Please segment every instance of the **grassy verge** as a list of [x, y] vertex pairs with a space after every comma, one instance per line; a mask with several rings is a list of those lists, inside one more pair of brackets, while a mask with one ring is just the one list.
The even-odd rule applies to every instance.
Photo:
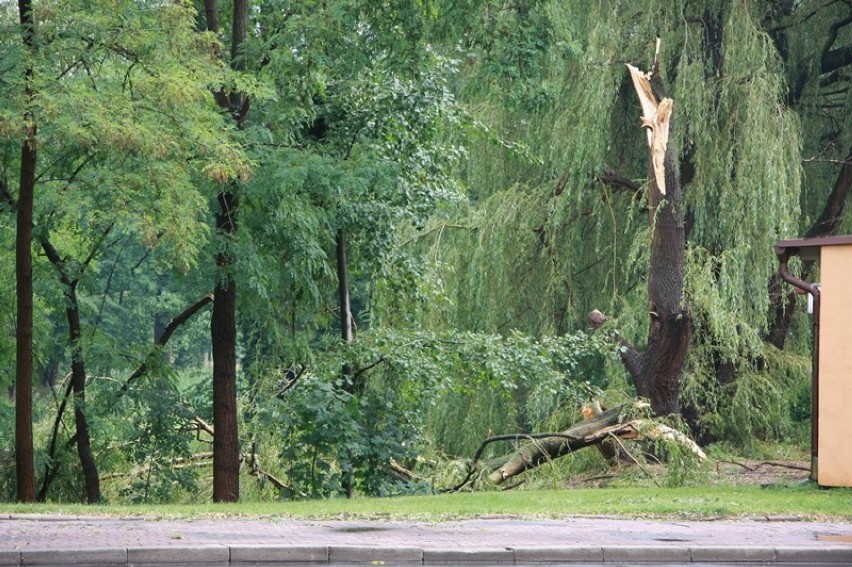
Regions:
[[618, 516], [628, 518], [648, 518], [657, 517], [695, 519], [793, 516], [808, 520], [831, 520], [852, 522], [852, 489], [823, 490], [811, 485], [796, 486], [758, 487], [610, 488], [469, 493], [411, 497], [336, 499], [293, 502], [263, 502], [222, 505], [204, 504], [192, 505], [128, 506], [30, 505], [0, 504], [1, 514], [54, 514], [177, 517], [284, 517], [302, 519], [353, 519], [437, 521], [476, 517], [561, 518], [572, 516]]

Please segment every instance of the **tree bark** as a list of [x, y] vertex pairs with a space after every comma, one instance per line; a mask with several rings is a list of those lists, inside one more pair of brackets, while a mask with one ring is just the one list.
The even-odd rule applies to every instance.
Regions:
[[[213, 469], [213, 501], [218, 502], [235, 502], [239, 500], [239, 474], [240, 464], [237, 419], [236, 352], [236, 285], [232, 275], [233, 254], [230, 248], [237, 233], [238, 198], [234, 182], [220, 192], [218, 197], [219, 209], [216, 216], [216, 229], [226, 243], [224, 249], [216, 254], [217, 273], [214, 291], [214, 305], [211, 320], [211, 342], [213, 353], [213, 403], [215, 427]], [[245, 70], [245, 62], [240, 52], [247, 33], [248, 0], [233, 0], [230, 60], [232, 69]], [[221, 108], [229, 112], [240, 128], [248, 110], [248, 100], [242, 93], [232, 93], [229, 97], [221, 91], [213, 94]], [[215, 0], [204, 0], [208, 31], [219, 34], [219, 15]]]
[[[37, 157], [36, 123], [28, 108], [24, 114], [26, 133], [21, 146], [21, 159], [16, 232], [16, 298], [17, 302], [16, 325], [15, 424], [16, 497], [19, 502], [35, 502], [35, 485], [32, 414], [33, 366], [33, 305], [32, 250], [33, 208]], [[32, 53], [34, 41], [34, 19], [30, 0], [19, 0], [18, 5], [24, 45]], [[28, 65], [25, 74], [25, 97], [28, 103], [33, 98], [32, 81], [32, 68]]]
[[[354, 337], [349, 285], [348, 280], [348, 270], [346, 248], [346, 233], [345, 229], [341, 228], [337, 230], [336, 241], [336, 256], [338, 283], [341, 336], [342, 343], [348, 343], [352, 341]], [[348, 381], [352, 376], [352, 368], [348, 365], [344, 365], [342, 371], [344, 381]]]
[[[82, 334], [76, 290], [79, 279], [69, 274], [64, 262], [56, 249], [46, 238], [42, 238], [41, 243], [46, 255], [57, 271], [65, 289], [66, 312], [72, 360], [71, 388], [73, 393], [76, 432], [75, 437], [85, 485], [86, 501], [91, 504], [100, 501], [100, 483], [97, 468], [92, 453], [88, 425], [85, 414], [86, 398], [85, 394], [86, 382], [86, 372], [81, 340]], [[112, 226], [103, 233], [100, 243], [95, 244], [89, 256], [82, 264], [84, 270]]]
[[[353, 340], [353, 327], [348, 280], [348, 269], [346, 251], [346, 232], [344, 228], [339, 228], [336, 235], [336, 249], [337, 271], [339, 287], [339, 303], [341, 334], [341, 339], [345, 345]], [[356, 395], [360, 392], [361, 388], [355, 384], [355, 378], [351, 366], [344, 363], [341, 371], [344, 388], [349, 394]], [[353, 494], [354, 484], [351, 470], [345, 470], [342, 477], [342, 485], [347, 498], [351, 498]], [[344, 450], [347, 460], [351, 462], [352, 456], [350, 450]]]
[[[655, 439], [664, 438], [686, 447], [695, 454], [701, 461], [707, 457], [694, 442], [679, 432], [666, 426], [636, 417], [637, 412], [648, 404], [636, 404], [631, 407], [626, 405], [612, 408], [581, 422], [558, 434], [543, 434], [532, 439], [506, 458], [499, 458], [494, 461], [501, 464], [488, 476], [491, 482], [498, 484], [536, 466], [592, 445], [597, 445], [614, 437], [633, 439], [642, 437]], [[477, 452], [477, 459], [488, 440], [487, 439]], [[491, 439], [501, 439], [505, 437], [515, 437], [522, 438], [526, 436], [500, 436]]]
[[92, 453], [87, 420], [85, 415], [86, 407], [86, 371], [81, 342], [82, 336], [76, 290], [76, 284], [66, 289], [66, 299], [68, 303], [66, 310], [69, 327], [72, 361], [72, 378], [77, 447], [84, 478], [86, 497], [86, 501], [91, 504], [96, 503], [100, 500], [100, 487], [98, 471]]
[[633, 66], [627, 65], [643, 110], [642, 123], [648, 130], [649, 160], [649, 176], [652, 182], [649, 191], [650, 220], [653, 230], [648, 278], [649, 324], [648, 342], [645, 352], [640, 354], [626, 344], [621, 346], [628, 351], [622, 357], [631, 373], [638, 395], [649, 399], [653, 410], [657, 415], [680, 414], [679, 389], [691, 332], [691, 318], [685, 303], [683, 288], [683, 272], [685, 249], [685, 226], [681, 182], [674, 145], [667, 142], [674, 137], [673, 100], [667, 97], [656, 59], [651, 73], [643, 73]]
[[217, 230], [228, 238], [224, 250], [216, 254], [217, 279], [214, 291], [213, 311], [211, 318], [211, 343], [213, 355], [213, 404], [214, 424], [217, 432], [213, 444], [213, 502], [237, 502], [239, 498], [239, 448], [237, 422], [236, 367], [236, 286], [231, 272], [233, 260], [230, 242], [236, 234], [236, 198], [232, 191], [224, 191], [219, 194], [220, 209], [217, 215]]

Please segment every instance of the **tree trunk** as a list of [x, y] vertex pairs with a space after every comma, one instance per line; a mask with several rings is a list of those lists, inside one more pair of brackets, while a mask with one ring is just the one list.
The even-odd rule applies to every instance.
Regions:
[[[655, 439], [663, 438], [688, 448], [700, 461], [707, 457], [694, 442], [679, 432], [666, 426], [638, 418], [636, 414], [648, 405], [642, 403], [631, 406], [621, 406], [609, 409], [587, 420], [581, 422], [558, 434], [544, 434], [526, 443], [506, 458], [498, 458], [493, 461], [501, 464], [488, 476], [490, 481], [497, 484], [544, 463], [592, 445], [596, 445], [616, 437], [628, 439], [646, 438]], [[487, 439], [477, 453], [477, 458], [488, 441]], [[498, 436], [495, 440], [513, 436]]]
[[597, 443], [609, 437], [611, 427], [619, 424], [626, 407], [620, 406], [605, 411], [591, 419], [581, 422], [562, 432], [559, 436], [545, 437], [526, 443], [515, 452], [504, 464], [491, 473], [488, 480], [498, 484], [527, 470], [534, 468], [540, 464], [560, 457], [574, 451]]
[[[218, 502], [235, 502], [239, 500], [239, 446], [237, 422], [236, 381], [236, 286], [232, 273], [233, 253], [230, 249], [237, 232], [238, 199], [236, 192], [236, 184], [232, 184], [219, 193], [219, 210], [216, 217], [217, 232], [225, 238], [225, 249], [216, 254], [217, 276], [214, 292], [214, 305], [211, 320], [211, 341], [213, 353], [213, 399], [215, 435], [214, 439], [213, 478], [213, 501]], [[240, 51], [247, 34], [248, 0], [233, 0], [230, 63], [234, 70], [245, 70], [245, 61]], [[222, 90], [214, 93], [218, 105], [229, 113], [240, 128], [248, 110], [248, 99], [238, 91], [227, 96]], [[219, 34], [219, 16], [216, 0], [204, 0], [208, 31]]]
[[[348, 270], [346, 252], [346, 234], [345, 229], [339, 227], [336, 237], [336, 249], [337, 271], [339, 286], [339, 301], [341, 336], [343, 343], [350, 343], [353, 339], [353, 327], [348, 280]], [[356, 395], [360, 390], [354, 382], [353, 372], [350, 365], [344, 364], [341, 370], [344, 388], [349, 394]], [[344, 470], [341, 483], [347, 498], [351, 498], [353, 494], [354, 484], [351, 470]], [[345, 450], [347, 460], [350, 464], [352, 460], [351, 451]]]
[[[77, 444], [81, 467], [83, 471], [87, 503], [95, 503], [100, 500], [100, 493], [98, 471], [92, 454], [87, 421], [85, 415], [85, 404], [86, 372], [81, 340], [82, 334], [76, 290], [78, 279], [71, 277], [59, 253], [47, 238], [43, 237], [40, 242], [49, 260], [56, 270], [65, 289], [66, 313], [72, 359], [72, 367], [71, 386], [73, 393], [76, 432], [74, 437]], [[101, 241], [105, 238], [111, 228], [112, 224], [102, 235]], [[85, 270], [86, 261], [81, 265]], [[89, 257], [94, 257], [94, 250]], [[95, 249], [100, 245], [95, 243]]]
[[[213, 354], [213, 408], [216, 433], [213, 446], [213, 502], [235, 502], [239, 500], [239, 449], [237, 423], [236, 367], [236, 287], [231, 271], [233, 259], [229, 241], [224, 250], [217, 254], [217, 276], [211, 320], [211, 343]], [[217, 216], [217, 230], [228, 236], [230, 241], [236, 233], [236, 198], [231, 191], [223, 191], [219, 196], [220, 210]]]
[[[32, 414], [33, 366], [33, 292], [32, 269], [32, 238], [35, 173], [37, 158], [36, 126], [27, 110], [24, 120], [31, 123], [26, 126], [26, 137], [21, 146], [21, 163], [17, 210], [16, 247], [16, 297], [17, 303], [16, 326], [15, 424], [15, 445], [17, 500], [21, 502], [35, 502], [35, 485]], [[24, 44], [31, 49], [33, 45], [34, 23], [30, 0], [19, 0], [18, 7], [24, 35]], [[32, 71], [29, 67], [26, 72], [26, 94], [28, 99], [32, 97]]]
[[36, 156], [35, 125], [29, 129], [27, 139], [22, 143], [21, 158], [20, 185], [17, 214], [16, 253], [16, 297], [17, 301], [15, 399], [16, 416], [15, 427], [15, 446], [17, 489], [17, 500], [21, 502], [34, 502], [35, 496], [32, 408], [33, 400], [33, 319], [32, 243], [33, 209]]
[[76, 285], [67, 287], [66, 298], [68, 304], [66, 311], [69, 327], [72, 361], [72, 378], [77, 447], [85, 482], [86, 499], [89, 504], [97, 503], [100, 499], [99, 477], [96, 465], [92, 454], [88, 426], [85, 414], [86, 408], [85, 390], [86, 386], [86, 372], [81, 342], [82, 336], [76, 290]]
[[653, 226], [648, 284], [649, 314], [650, 318], [647, 349], [643, 354], [631, 353], [633, 361], [638, 360], [638, 364], [628, 364], [638, 395], [649, 399], [653, 410], [657, 415], [680, 414], [679, 391], [691, 330], [691, 317], [685, 305], [683, 289], [683, 272], [685, 249], [685, 229], [681, 182], [674, 145], [667, 142], [673, 138], [674, 122], [672, 118], [673, 101], [666, 96], [657, 60], [651, 73], [644, 73], [632, 66], [628, 66], [643, 110], [643, 126], [648, 129], [649, 159], [649, 176], [652, 182], [649, 191], [650, 222]]
[[[353, 320], [351, 309], [350, 294], [348, 280], [348, 270], [346, 250], [346, 234], [345, 229], [341, 228], [337, 230], [336, 241], [336, 249], [337, 271], [339, 287], [339, 304], [340, 316], [341, 338], [344, 344], [352, 341], [354, 337], [353, 328]], [[352, 368], [348, 365], [344, 365], [342, 371], [343, 377], [346, 382], [352, 375]]]

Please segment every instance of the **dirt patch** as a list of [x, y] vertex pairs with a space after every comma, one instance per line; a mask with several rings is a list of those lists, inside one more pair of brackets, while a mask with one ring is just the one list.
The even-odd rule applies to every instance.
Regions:
[[712, 463], [720, 482], [726, 481], [734, 485], [786, 485], [808, 480], [810, 473], [810, 463], [806, 461], [788, 460], [759, 461], [747, 460], [738, 461], [717, 460]]

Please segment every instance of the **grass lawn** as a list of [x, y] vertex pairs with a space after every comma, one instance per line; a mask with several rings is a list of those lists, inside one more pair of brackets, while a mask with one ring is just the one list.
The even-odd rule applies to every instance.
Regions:
[[332, 499], [294, 502], [252, 502], [229, 505], [198, 504], [194, 505], [126, 506], [90, 506], [59, 504], [32, 505], [0, 504], [1, 514], [52, 514], [178, 517], [209, 517], [226, 516], [259, 517], [270, 516], [309, 519], [351, 519], [439, 521], [443, 520], [481, 517], [562, 518], [572, 516], [618, 516], [627, 518], [660, 517], [691, 519], [773, 517], [793, 516], [807, 520], [852, 521], [852, 489], [820, 489], [812, 484], [787, 486], [714, 486], [671, 488], [650, 488], [646, 487], [488, 492], [385, 498]]

